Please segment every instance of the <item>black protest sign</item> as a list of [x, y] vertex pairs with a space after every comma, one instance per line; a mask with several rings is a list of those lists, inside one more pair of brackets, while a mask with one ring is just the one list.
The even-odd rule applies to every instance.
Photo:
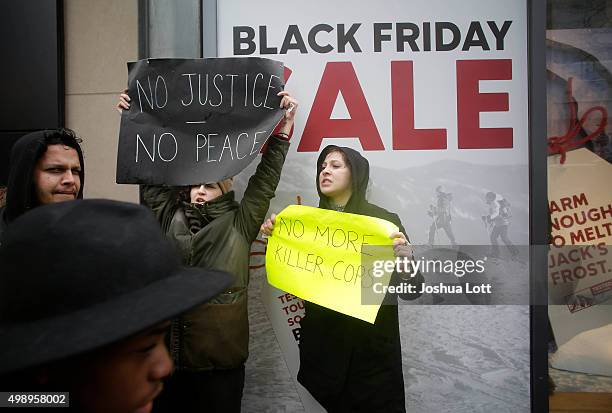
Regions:
[[256, 57], [246, 58], [179, 59], [148, 59], [128, 64], [128, 93], [131, 99], [131, 108], [122, 114], [118, 151], [116, 181], [120, 183], [187, 185], [218, 181], [238, 174], [256, 157], [282, 116], [278, 94], [284, 88], [283, 63], [276, 61]]

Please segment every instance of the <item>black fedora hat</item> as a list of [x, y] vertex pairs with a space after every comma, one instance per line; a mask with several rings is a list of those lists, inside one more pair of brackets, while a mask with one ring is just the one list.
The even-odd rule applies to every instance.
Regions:
[[164, 237], [151, 211], [138, 205], [106, 200], [77, 200], [38, 207], [15, 220], [4, 233], [0, 253], [0, 374], [6, 373], [54, 361], [93, 350], [128, 337], [208, 300], [231, 285], [232, 277], [225, 272], [182, 267], [176, 251]]

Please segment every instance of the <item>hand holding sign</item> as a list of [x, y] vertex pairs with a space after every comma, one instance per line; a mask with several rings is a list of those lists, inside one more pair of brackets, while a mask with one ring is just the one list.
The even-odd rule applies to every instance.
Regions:
[[289, 125], [289, 127], [293, 125], [294, 120], [298, 103], [295, 99], [291, 97], [287, 91], [281, 91], [277, 95], [282, 97], [281, 100], [280, 107], [286, 109], [284, 113], [284, 121], [285, 125]]
[[131, 99], [127, 93], [128, 93], [128, 89], [125, 89], [120, 95], [119, 97], [119, 101], [116, 106], [117, 111], [121, 114], [122, 114], [123, 110], [129, 110], [130, 108], [130, 103]]
[[276, 214], [272, 213], [270, 217], [262, 224], [260, 230], [264, 237], [268, 237], [271, 236], [276, 222]]
[[291, 97], [287, 91], [283, 91], [278, 93], [281, 98], [280, 107], [285, 109], [284, 116], [279, 125], [275, 133], [288, 140], [290, 137], [293, 126], [294, 125], [295, 115], [297, 111], [298, 103], [295, 99]]
[[391, 234], [390, 237], [393, 241], [393, 245], [394, 251], [396, 257], [407, 257], [412, 259], [413, 255], [413, 251], [412, 247], [408, 241], [406, 235], [401, 232], [397, 231]]

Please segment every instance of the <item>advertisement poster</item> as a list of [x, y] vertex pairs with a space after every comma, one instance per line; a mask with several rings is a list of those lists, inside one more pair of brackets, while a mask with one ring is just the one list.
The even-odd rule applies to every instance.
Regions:
[[[325, 1], [312, 1], [293, 8], [280, 1], [268, 0], [251, 4], [232, 0], [217, 3], [217, 52], [219, 57], [265, 57], [285, 63], [286, 89], [300, 102], [291, 146], [270, 212], [278, 213], [300, 197], [304, 205], [317, 207], [316, 162], [319, 151], [331, 143], [359, 150], [371, 162], [368, 200], [398, 214], [412, 243], [423, 246], [490, 245], [493, 239], [500, 244], [498, 265], [517, 277], [527, 277], [528, 257], [517, 261], [514, 247], [529, 245], [528, 24], [527, 5], [522, 2], [471, 0], [466, 2], [388, 0], [380, 2]], [[457, 412], [489, 411], [526, 412], [530, 410], [529, 307], [525, 305], [436, 306], [430, 294], [414, 305], [399, 307], [403, 368], [407, 408], [414, 412], [450, 411]], [[277, 397], [293, 407], [297, 398], [304, 412], [322, 411], [306, 390], [296, 382], [299, 327], [295, 322], [304, 314], [299, 301], [267, 285], [260, 255], [253, 257], [252, 283], [262, 287], [261, 298], [277, 340], [265, 349], [251, 349], [251, 358], [281, 356], [287, 363], [281, 375], [293, 377]], [[494, 206], [499, 210], [502, 199], [511, 209], [502, 227], [485, 220]], [[256, 377], [247, 377], [244, 399], [257, 404], [259, 384]], [[254, 165], [237, 178], [236, 186], [243, 189]], [[251, 312], [257, 312], [256, 305], [251, 299]], [[252, 334], [261, 334], [251, 325]]]
[[597, 25], [596, 21], [575, 19], [576, 13], [559, 13], [552, 30], [547, 30], [547, 95], [548, 115], [547, 124], [550, 150], [554, 152], [570, 151], [564, 156], [550, 156], [548, 160], [548, 193], [553, 247], [549, 254], [549, 299], [554, 305], [549, 306], [549, 317], [558, 351], [550, 362], [555, 368], [601, 375], [601, 360], [606, 360], [605, 351], [597, 351], [594, 345], [588, 353], [581, 353], [579, 343], [587, 336], [595, 342], [608, 340], [599, 334], [609, 328], [612, 317], [610, 302], [612, 295], [610, 253], [612, 214], [612, 199], [609, 182], [612, 171], [612, 128], [609, 117], [612, 110], [612, 52], [610, 46], [612, 30]]
[[581, 332], [608, 325], [612, 319], [612, 262], [610, 248], [612, 241], [612, 199], [609, 188], [609, 180], [612, 175], [612, 165], [585, 148], [567, 153], [567, 161], [561, 165], [558, 155], [549, 157], [548, 173], [549, 189], [548, 187], [552, 234], [552, 246], [549, 255], [549, 295], [551, 303], [558, 304], [549, 306], [549, 315], [557, 346], [562, 346]]

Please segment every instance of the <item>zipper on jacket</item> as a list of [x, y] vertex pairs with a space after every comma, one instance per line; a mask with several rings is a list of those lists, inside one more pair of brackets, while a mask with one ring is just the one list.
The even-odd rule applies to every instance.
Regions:
[[181, 337], [181, 322], [180, 318], [176, 318], [171, 321], [171, 348], [170, 348], [172, 359], [174, 360], [176, 368], [180, 370], [182, 366], [181, 363], [180, 345]]

